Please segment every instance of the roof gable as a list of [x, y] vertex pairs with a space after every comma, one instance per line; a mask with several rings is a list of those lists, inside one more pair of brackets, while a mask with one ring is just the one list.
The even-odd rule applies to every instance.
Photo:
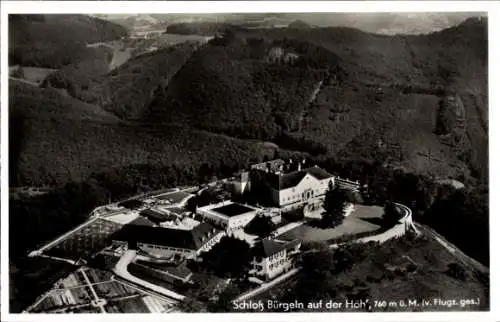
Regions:
[[322, 180], [334, 177], [325, 170], [319, 167], [315, 166], [315, 167], [308, 168], [301, 170], [295, 171], [285, 174], [280, 175], [274, 174], [267, 179], [272, 188], [278, 190], [283, 190], [295, 187], [308, 175], [310, 175], [318, 180]]
[[273, 240], [274, 239], [265, 238], [267, 239], [262, 239], [259, 243], [254, 246], [253, 251], [255, 257], [262, 258], [267, 258], [283, 250], [288, 250], [294, 247], [298, 244], [300, 244], [300, 241], [296, 240], [289, 241], [289, 242]]

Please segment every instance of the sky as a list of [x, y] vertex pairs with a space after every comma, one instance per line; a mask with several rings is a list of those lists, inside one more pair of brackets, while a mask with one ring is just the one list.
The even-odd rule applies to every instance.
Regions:
[[295, 20], [301, 20], [311, 25], [320, 27], [337, 26], [350, 27], [373, 33], [392, 34], [400, 33], [405, 34], [410, 34], [427, 33], [436, 31], [456, 25], [469, 17], [486, 15], [481, 13], [457, 12], [459, 13], [447, 12], [441, 13], [437, 12], [417, 13], [419, 12], [395, 13], [390, 13], [302, 13], [234, 14], [171, 14], [131, 15], [121, 14], [105, 15], [108, 20], [124, 19], [133, 16], [142, 20], [146, 19], [150, 21], [172, 22], [189, 21], [217, 21], [221, 22], [225, 21], [237, 23], [263, 18], [278, 24], [287, 24]]

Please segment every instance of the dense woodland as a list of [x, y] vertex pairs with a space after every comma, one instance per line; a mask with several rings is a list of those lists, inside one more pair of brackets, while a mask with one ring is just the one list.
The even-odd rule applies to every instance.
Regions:
[[85, 46], [89, 43], [103, 42], [121, 38], [127, 35], [126, 28], [104, 20], [82, 15], [55, 15], [9, 15], [9, 65], [17, 65], [56, 68], [83, 60], [93, 55], [93, 49]]
[[[438, 33], [425, 36], [377, 36], [346, 28], [313, 28], [309, 30], [272, 30], [232, 31], [193, 52], [191, 45], [175, 47], [135, 58], [112, 72], [103, 74], [98, 68], [84, 68], [88, 61], [68, 66], [48, 78], [46, 84], [54, 77], [57, 81], [55, 87], [61, 87], [74, 96], [123, 119], [138, 121], [153, 132], [162, 133], [166, 124], [226, 135], [234, 138], [273, 141], [281, 148], [348, 160], [357, 159], [385, 162], [414, 172], [437, 176], [472, 177], [487, 180], [487, 107], [485, 80], [484, 23], [473, 21]], [[441, 128], [455, 124], [452, 111], [442, 111], [445, 89], [463, 101], [466, 123], [462, 123], [460, 140], [443, 137]], [[89, 168], [98, 167], [101, 160], [94, 158], [80, 158], [89, 165], [72, 167], [71, 178], [85, 178]], [[295, 60], [274, 59], [273, 51], [280, 47], [284, 54], [299, 55]], [[15, 108], [24, 108], [27, 94], [22, 90], [19, 95]], [[23, 152], [27, 157], [37, 153], [37, 147], [29, 144]], [[467, 64], [449, 65], [448, 60], [456, 60], [467, 58]], [[57, 146], [65, 142], [49, 138], [47, 143]], [[377, 56], [388, 57], [376, 64], [372, 59]], [[31, 166], [30, 171], [41, 172], [37, 166]], [[50, 174], [61, 169], [46, 169]], [[422, 56], [431, 57], [428, 61], [421, 61]], [[458, 41], [449, 45], [449, 37]], [[396, 48], [388, 53], [387, 48]], [[401, 63], [393, 64], [399, 58]]]
[[[12, 31], [9, 56], [12, 64], [61, 68], [47, 78], [42, 88], [11, 80], [9, 100], [9, 174], [11, 186], [49, 186], [53, 191], [42, 196], [10, 201], [11, 257], [18, 262], [28, 251], [85, 220], [90, 210], [98, 205], [145, 191], [184, 184], [198, 184], [214, 177], [226, 177], [250, 164], [275, 157], [303, 157], [335, 174], [369, 184], [363, 195], [364, 202], [383, 205], [388, 201], [404, 203], [412, 208], [415, 220], [428, 224], [471, 256], [485, 264], [489, 263], [488, 161], [487, 38], [485, 21], [469, 20], [456, 27], [428, 35], [412, 36], [381, 36], [346, 28], [330, 28], [245, 30], [241, 28], [216, 29], [217, 37], [204, 46], [182, 45], [136, 57], [111, 72], [106, 71], [107, 50], [85, 48], [86, 43], [115, 39], [124, 35], [124, 28], [86, 17], [55, 17], [50, 16], [11, 16]], [[451, 177], [465, 183], [463, 191], [440, 187], [435, 179]], [[209, 27], [196, 33], [213, 34], [213, 28]], [[457, 116], [457, 107], [461, 104], [464, 112]], [[461, 103], [449, 104], [449, 96]], [[87, 28], [96, 28], [96, 33], [88, 32]]]

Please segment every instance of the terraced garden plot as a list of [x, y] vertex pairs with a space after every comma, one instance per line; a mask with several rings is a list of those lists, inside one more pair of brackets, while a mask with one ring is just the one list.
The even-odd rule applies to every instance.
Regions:
[[53, 290], [34, 308], [33, 308], [32, 312], [45, 312], [65, 308], [70, 308], [74, 306], [78, 306], [90, 304], [93, 299], [91, 292], [89, 287], [85, 286], [82, 286], [69, 289], [57, 289]]
[[46, 255], [60, 257], [75, 260], [86, 257], [100, 250], [109, 244], [109, 238], [112, 234], [120, 229], [122, 225], [99, 218], [98, 219], [84, 226], [44, 252]]
[[113, 275], [111, 272], [103, 270], [91, 269], [86, 269], [85, 272], [91, 283], [97, 283], [111, 280], [111, 279]]
[[90, 306], [86, 306], [78, 308], [70, 309], [63, 313], [101, 313], [101, 311], [98, 307], [94, 307], [89, 305]]
[[109, 299], [125, 297], [127, 296], [141, 294], [138, 290], [128, 287], [116, 281], [109, 281], [111, 282], [101, 283], [93, 285], [94, 289], [99, 297], [101, 297]]
[[106, 311], [110, 313], [131, 313], [129, 312], [138, 313], [150, 313], [149, 309], [145, 302], [143, 301], [143, 297], [138, 295], [138, 296], [125, 299], [121, 300], [112, 301], [108, 301], [108, 303], [106, 306]]

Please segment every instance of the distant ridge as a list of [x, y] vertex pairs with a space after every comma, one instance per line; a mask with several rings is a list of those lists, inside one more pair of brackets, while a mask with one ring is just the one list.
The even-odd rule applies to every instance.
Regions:
[[307, 23], [301, 20], [296, 20], [294, 21], [288, 25], [289, 28], [298, 29], [304, 29], [311, 28], [311, 26]]

